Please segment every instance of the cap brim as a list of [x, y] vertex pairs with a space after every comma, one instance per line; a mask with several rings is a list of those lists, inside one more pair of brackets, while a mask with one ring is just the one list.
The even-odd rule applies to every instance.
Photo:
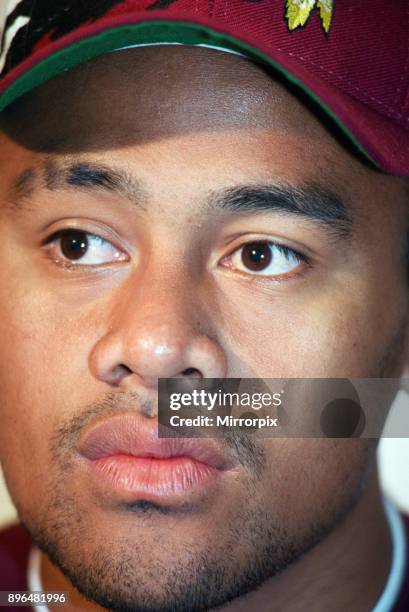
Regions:
[[272, 54], [270, 49], [268, 53], [256, 42], [250, 39], [239, 38], [226, 28], [218, 30], [203, 19], [184, 21], [170, 16], [163, 19], [163, 11], [161, 17], [127, 14], [89, 24], [39, 49], [5, 76], [0, 86], [0, 112], [21, 96], [58, 74], [103, 54], [126, 47], [175, 44], [190, 45], [201, 45], [237, 53], [272, 67], [314, 101], [337, 126], [358, 151], [374, 165], [389, 173], [403, 176], [409, 174], [409, 144], [402, 134], [402, 129], [370, 108], [320, 78], [288, 55], [277, 50]]

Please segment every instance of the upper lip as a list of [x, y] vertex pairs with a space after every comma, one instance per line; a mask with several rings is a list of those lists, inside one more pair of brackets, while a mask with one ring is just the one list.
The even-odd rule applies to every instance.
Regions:
[[160, 459], [175, 457], [187, 457], [217, 469], [223, 470], [233, 468], [234, 462], [221, 449], [215, 439], [207, 438], [158, 438], [157, 420], [151, 420], [134, 413], [123, 413], [118, 415], [105, 419], [88, 428], [81, 437], [78, 446], [79, 451], [86, 459], [95, 460], [112, 455], [121, 454], [131, 455], [137, 457], [150, 457]]

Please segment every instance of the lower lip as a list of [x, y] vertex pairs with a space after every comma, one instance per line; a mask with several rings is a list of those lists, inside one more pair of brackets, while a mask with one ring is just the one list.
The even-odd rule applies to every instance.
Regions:
[[99, 483], [107, 486], [119, 494], [130, 494], [132, 498], [146, 499], [151, 498], [171, 498], [201, 487], [221, 472], [217, 469], [188, 457], [155, 458], [151, 457], [138, 457], [120, 454], [113, 455], [90, 461], [90, 465], [93, 473]]

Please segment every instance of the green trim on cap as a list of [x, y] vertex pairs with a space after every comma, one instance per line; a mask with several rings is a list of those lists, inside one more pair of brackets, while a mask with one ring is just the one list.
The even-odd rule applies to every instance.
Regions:
[[336, 124], [357, 149], [375, 166], [379, 166], [349, 130], [326, 104], [310, 89], [303, 83], [270, 57], [246, 43], [226, 34], [218, 32], [203, 25], [180, 21], [151, 21], [129, 24], [104, 31], [91, 37], [80, 40], [67, 47], [52, 54], [33, 67], [12, 83], [0, 97], [0, 112], [18, 98], [55, 76], [80, 64], [102, 55], [128, 46], [137, 45], [176, 43], [187, 45], [211, 45], [244, 54], [250, 58], [268, 65], [272, 67], [307, 94]]

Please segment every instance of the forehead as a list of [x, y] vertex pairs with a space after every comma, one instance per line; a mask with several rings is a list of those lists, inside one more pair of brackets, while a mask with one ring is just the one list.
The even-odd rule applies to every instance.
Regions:
[[6, 127], [11, 124], [15, 137], [24, 139], [28, 148], [41, 151], [54, 149], [63, 152], [119, 147], [188, 133], [201, 133], [248, 130], [271, 130], [296, 133], [313, 138], [322, 136], [324, 131], [318, 120], [279, 80], [265, 69], [242, 57], [204, 48], [167, 46], [125, 50], [106, 55], [56, 77], [18, 102], [6, 115]]
[[366, 218], [371, 208], [387, 213], [393, 199], [402, 201], [402, 180], [384, 175], [366, 166], [341, 144], [296, 90], [264, 68], [242, 57], [210, 49], [184, 46], [161, 46], [125, 50], [106, 55], [55, 77], [13, 105], [0, 119], [0, 162], [6, 183], [18, 180], [18, 176], [44, 164], [49, 157], [70, 155], [103, 156], [105, 161], [117, 153], [122, 160], [134, 158], [134, 171], [146, 160], [145, 152], [156, 158], [151, 177], [158, 183], [160, 174], [167, 174], [177, 158], [188, 172], [172, 174], [172, 181], [181, 185], [183, 181], [196, 181], [198, 174], [218, 170], [218, 175], [227, 176], [238, 168], [244, 168], [239, 180], [258, 179], [262, 166], [261, 179], [288, 180], [294, 184], [307, 180], [332, 191], [347, 201], [356, 200]]

